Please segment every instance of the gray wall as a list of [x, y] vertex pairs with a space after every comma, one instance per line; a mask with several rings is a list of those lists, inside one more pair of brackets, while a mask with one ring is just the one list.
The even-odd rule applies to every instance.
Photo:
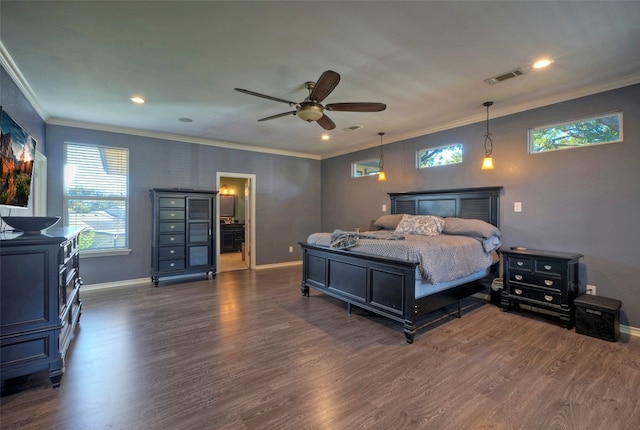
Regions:
[[[256, 174], [256, 260], [258, 265], [300, 260], [301, 255], [297, 242], [320, 227], [320, 161], [293, 157], [266, 154], [115, 133], [52, 125], [47, 125], [48, 189], [48, 215], [63, 215], [63, 147], [65, 142], [72, 142], [129, 148], [130, 176], [129, 203], [130, 255], [93, 258], [83, 258], [82, 263], [82, 277], [86, 284], [100, 283], [147, 277], [150, 273], [151, 249], [151, 215], [152, 211], [149, 188], [186, 188], [215, 190], [216, 171]], [[289, 246], [294, 246], [294, 253], [288, 253]]]
[[[355, 161], [378, 156], [379, 147], [325, 160], [322, 164], [322, 230], [366, 228], [370, 220], [382, 215], [381, 206], [389, 203], [388, 192], [432, 190], [502, 185], [505, 189], [501, 199], [501, 229], [503, 233], [503, 247], [520, 246], [531, 248], [582, 253], [581, 266], [585, 281], [596, 286], [598, 295], [620, 299], [623, 303], [622, 323], [640, 328], [640, 227], [638, 223], [640, 207], [640, 84], [491, 120], [490, 127], [494, 139], [494, 171], [482, 171], [484, 122], [384, 145], [386, 182], [377, 182], [375, 177], [350, 178], [350, 164]], [[624, 116], [624, 142], [538, 154], [527, 154], [527, 132], [528, 128], [622, 109]], [[464, 143], [465, 160], [462, 164], [419, 170], [415, 169], [415, 150], [446, 145], [454, 143]], [[522, 202], [522, 213], [514, 213], [513, 208], [515, 201]]]

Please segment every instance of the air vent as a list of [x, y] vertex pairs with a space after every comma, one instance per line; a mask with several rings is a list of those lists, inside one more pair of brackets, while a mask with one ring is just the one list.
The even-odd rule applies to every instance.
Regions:
[[509, 79], [524, 75], [524, 71], [519, 68], [487, 79], [485, 79], [485, 82], [491, 85], [493, 85]]
[[350, 126], [346, 128], [342, 129], [345, 131], [352, 131], [357, 130], [363, 128], [363, 126], [358, 124], [352, 126]]

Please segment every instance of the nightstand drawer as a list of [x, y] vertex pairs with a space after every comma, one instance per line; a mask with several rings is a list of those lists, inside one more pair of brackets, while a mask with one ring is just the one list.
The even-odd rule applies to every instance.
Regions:
[[538, 259], [534, 261], [534, 271], [540, 273], [547, 273], [554, 274], [560, 276], [562, 272], [562, 263], [559, 261], [544, 260]]
[[524, 270], [530, 271], [532, 268], [532, 260], [528, 258], [514, 257], [510, 257], [509, 260], [509, 267], [513, 269]]
[[547, 304], [559, 305], [562, 303], [560, 294], [551, 293], [529, 288], [517, 286], [513, 286], [510, 292], [513, 296], [521, 298], [528, 299]]
[[185, 231], [185, 224], [181, 220], [177, 222], [162, 222], [158, 224], [159, 233], [181, 233]]
[[184, 220], [185, 218], [185, 211], [183, 210], [179, 210], [163, 209], [159, 211], [159, 220], [164, 221], [180, 220]]
[[509, 281], [517, 283], [527, 284], [555, 290], [561, 291], [562, 285], [562, 279], [550, 276], [545, 276], [535, 275], [524, 272], [509, 271]]

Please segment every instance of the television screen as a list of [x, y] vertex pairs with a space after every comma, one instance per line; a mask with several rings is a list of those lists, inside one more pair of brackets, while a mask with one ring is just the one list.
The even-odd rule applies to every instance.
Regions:
[[30, 194], [36, 147], [36, 141], [5, 111], [0, 108], [0, 159], [1, 163], [0, 174], [0, 205], [27, 207]]

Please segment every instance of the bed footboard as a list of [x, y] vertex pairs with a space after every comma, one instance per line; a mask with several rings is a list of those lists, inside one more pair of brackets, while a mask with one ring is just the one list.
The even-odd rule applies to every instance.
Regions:
[[415, 299], [415, 272], [418, 262], [383, 258], [371, 255], [311, 245], [300, 242], [303, 253], [303, 276], [301, 286], [302, 296], [309, 296], [309, 287], [346, 302], [349, 306], [354, 305], [402, 323], [406, 341], [412, 344], [417, 330], [416, 322], [421, 316], [486, 289], [487, 283], [482, 280], [460, 285], [419, 299]]

